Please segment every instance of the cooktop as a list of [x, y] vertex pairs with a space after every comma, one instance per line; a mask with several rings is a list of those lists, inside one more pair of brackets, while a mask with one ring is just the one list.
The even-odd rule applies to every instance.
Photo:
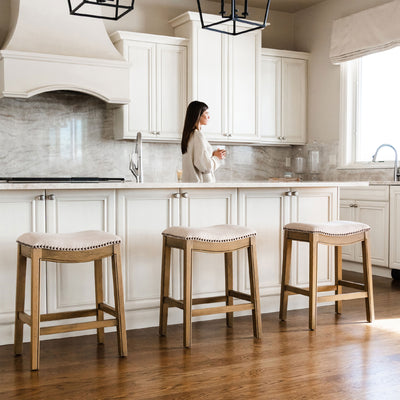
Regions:
[[35, 183], [39, 182], [50, 183], [79, 183], [102, 182], [124, 182], [125, 180], [124, 178], [96, 177], [0, 177], [0, 181], [3, 181], [9, 183]]

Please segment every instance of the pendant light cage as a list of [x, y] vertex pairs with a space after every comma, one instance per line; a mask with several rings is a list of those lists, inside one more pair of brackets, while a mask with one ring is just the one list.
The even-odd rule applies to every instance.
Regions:
[[197, 0], [198, 9], [202, 28], [213, 31], [231, 35], [237, 35], [264, 28], [269, 24], [267, 22], [270, 4], [270, 0], [266, 0], [266, 8], [263, 21], [259, 22], [247, 19], [249, 15], [248, 4], [248, 0], [243, 0], [239, 6], [239, 0], [220, 0], [220, 9], [219, 13], [221, 17], [219, 21], [206, 24], [204, 21], [201, 3], [204, 0]]
[[71, 15], [75, 15], [96, 18], [112, 20], [118, 20], [129, 12], [134, 9], [134, 0], [68, 0], [69, 10]]

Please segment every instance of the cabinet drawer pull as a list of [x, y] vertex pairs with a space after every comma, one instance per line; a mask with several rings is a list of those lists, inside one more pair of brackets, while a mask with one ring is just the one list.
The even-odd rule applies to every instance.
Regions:
[[173, 196], [175, 198], [180, 198], [181, 197], [180, 193], [174, 193]]
[[39, 201], [44, 201], [45, 199], [45, 195], [39, 195], [35, 198]]
[[292, 192], [291, 191], [287, 191], [286, 193], [285, 191], [285, 196], [291, 197], [292, 196]]
[[298, 191], [292, 191], [292, 195], [294, 196], [298, 196]]
[[54, 194], [50, 194], [46, 196], [46, 199], [49, 200], [55, 200], [55, 195]]
[[184, 198], [188, 198], [188, 193], [186, 192], [184, 192], [180, 195]]
[[230, 133], [223, 133], [223, 136], [228, 137], [232, 137], [232, 134]]

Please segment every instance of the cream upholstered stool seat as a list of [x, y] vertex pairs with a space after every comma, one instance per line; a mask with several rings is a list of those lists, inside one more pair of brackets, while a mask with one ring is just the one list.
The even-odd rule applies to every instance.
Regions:
[[[177, 307], [183, 310], [183, 326], [184, 332], [183, 343], [185, 347], [191, 347], [192, 337], [192, 316], [207, 315], [222, 313], [226, 313], [226, 319], [228, 327], [233, 327], [233, 311], [252, 310], [253, 324], [253, 333], [256, 338], [261, 337], [261, 320], [256, 252], [256, 232], [248, 227], [226, 224], [200, 228], [174, 226], [162, 231], [163, 239], [162, 272], [161, 283], [160, 316], [159, 335], [165, 335], [167, 329], [168, 307]], [[225, 295], [198, 299], [192, 299], [192, 255], [195, 251], [215, 253], [225, 253]], [[248, 253], [250, 284], [250, 294], [233, 290], [233, 256], [231, 252], [246, 248]], [[184, 266], [183, 289], [183, 300], [177, 300], [169, 296], [171, 248], [183, 249]], [[216, 302], [225, 302], [225, 306], [217, 306], [191, 310], [193, 305], [215, 303]], [[248, 302], [243, 304], [234, 304], [234, 297]]]
[[[374, 318], [374, 312], [372, 278], [372, 274], [369, 241], [370, 226], [362, 223], [349, 221], [332, 221], [319, 224], [305, 223], [290, 223], [284, 226], [284, 242], [280, 310], [279, 318], [285, 321], [287, 314], [288, 295], [301, 294], [309, 297], [309, 329], [314, 330], [316, 326], [316, 319], [317, 303], [335, 301], [335, 310], [339, 315], [342, 310], [342, 300], [365, 298], [367, 322], [372, 322]], [[291, 257], [292, 241], [309, 242], [309, 288], [301, 288], [289, 285]], [[364, 284], [342, 280], [342, 246], [351, 244], [361, 242], [362, 246]], [[335, 285], [317, 287], [317, 252], [319, 243], [335, 246]], [[336, 294], [317, 297], [317, 292], [334, 290]], [[348, 293], [342, 293], [342, 287], [348, 287], [359, 291]]]
[[[101, 231], [84, 231], [78, 232], [61, 234], [39, 233], [27, 232], [17, 238], [18, 248], [16, 303], [14, 348], [16, 356], [22, 354], [23, 334], [23, 324], [29, 324], [31, 331], [31, 348], [32, 370], [39, 370], [40, 348], [40, 335], [97, 328], [98, 343], [104, 343], [104, 327], [116, 326], [120, 356], [127, 356], [127, 347], [120, 252], [121, 239], [116, 235]], [[92, 309], [46, 314], [40, 314], [40, 261], [49, 261], [61, 263], [76, 263], [94, 261], [95, 275], [96, 308]], [[111, 307], [103, 302], [103, 288], [102, 259], [111, 256], [114, 287], [114, 294], [115, 306]], [[25, 295], [26, 262], [27, 258], [31, 258], [31, 316], [24, 312]], [[83, 317], [96, 316], [96, 321], [67, 324], [54, 326], [40, 327], [40, 322]], [[104, 320], [104, 312], [110, 315], [114, 318]]]

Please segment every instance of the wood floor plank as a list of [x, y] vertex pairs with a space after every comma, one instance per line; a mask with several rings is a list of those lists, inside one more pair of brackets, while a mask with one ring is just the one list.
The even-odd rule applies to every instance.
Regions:
[[[183, 326], [169, 326], [167, 337], [158, 337], [158, 328], [152, 328], [128, 331], [128, 358], [118, 358], [116, 333], [105, 334], [105, 345], [97, 345], [96, 335], [63, 339], [42, 341], [40, 371], [30, 372], [29, 346], [25, 343], [23, 356], [14, 358], [12, 345], [0, 347], [0, 399], [40, 400], [45, 399], [135, 399], [146, 400], [231, 399], [235, 400], [262, 399], [375, 400], [400, 399], [400, 285], [388, 279], [374, 277], [376, 322], [372, 324], [365, 323], [365, 300], [343, 301], [343, 315], [335, 315], [334, 306], [318, 307], [317, 330], [312, 332], [308, 330], [308, 310], [289, 311], [286, 322], [280, 322], [276, 313], [262, 315], [263, 338], [259, 341], [253, 337], [251, 317], [235, 318], [234, 328], [227, 328], [225, 319], [193, 323], [192, 349], [185, 349], [182, 345]], [[346, 277], [356, 281], [360, 275], [346, 273]]]

